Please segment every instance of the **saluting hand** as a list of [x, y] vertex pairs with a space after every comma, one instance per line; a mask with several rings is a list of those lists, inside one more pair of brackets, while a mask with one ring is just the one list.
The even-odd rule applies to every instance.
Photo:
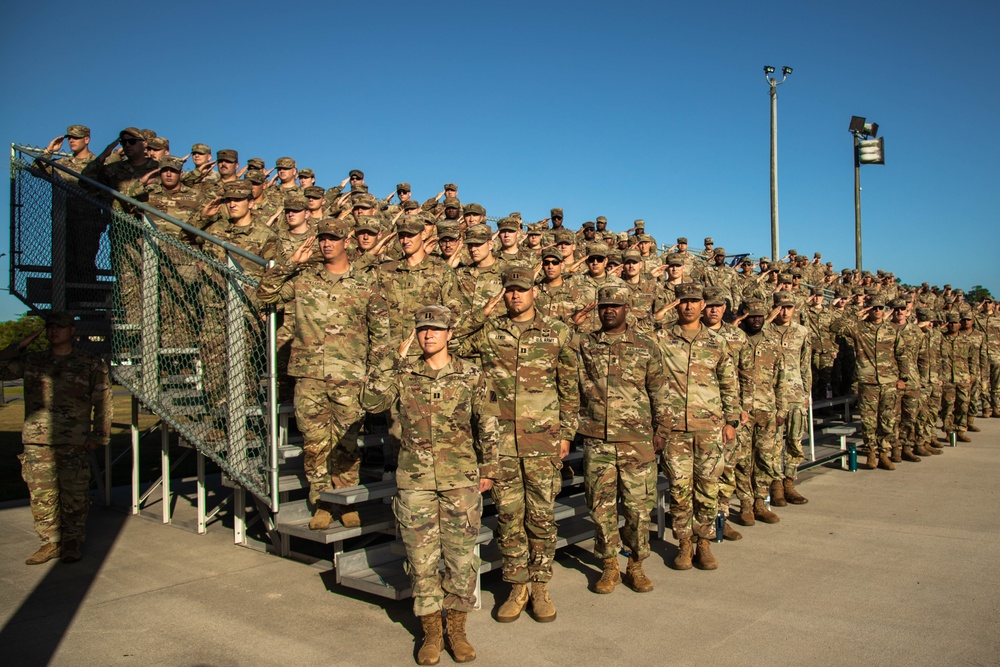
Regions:
[[416, 335], [416, 328], [413, 328], [407, 338], [399, 345], [398, 350], [398, 354], [401, 358], [405, 358], [408, 354], [409, 349], [415, 339]]
[[304, 264], [311, 259], [313, 247], [316, 241], [317, 237], [316, 235], [310, 235], [296, 250], [291, 257], [291, 261], [296, 264]]

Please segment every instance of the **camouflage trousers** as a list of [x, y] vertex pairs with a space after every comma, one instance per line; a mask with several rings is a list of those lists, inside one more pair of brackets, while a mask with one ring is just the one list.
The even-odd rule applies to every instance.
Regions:
[[935, 437], [937, 425], [940, 417], [942, 396], [941, 387], [937, 385], [925, 385], [921, 387], [920, 411], [918, 422], [918, 437], [922, 442]]
[[897, 446], [911, 446], [917, 444], [919, 418], [921, 411], [921, 391], [908, 389], [903, 391], [897, 391], [898, 415], [898, 427]]
[[[399, 490], [393, 502], [393, 509], [406, 552], [405, 568], [411, 579], [414, 615], [422, 616], [438, 612], [443, 608], [466, 612], [473, 611], [476, 603], [475, 588], [480, 559], [476, 553], [476, 545], [481, 523], [482, 509], [482, 497], [476, 486], [446, 490]], [[444, 572], [438, 566], [442, 559], [444, 563]]]
[[198, 313], [197, 285], [198, 271], [194, 259], [166, 240], [161, 240], [158, 245], [159, 275], [159, 297], [160, 346], [168, 348], [191, 348], [197, 344], [197, 333], [201, 319]]
[[558, 527], [554, 515], [554, 501], [562, 486], [561, 472], [562, 462], [558, 457], [513, 457], [500, 455], [499, 460], [499, 477], [493, 482], [492, 497], [498, 513], [497, 543], [502, 556], [502, 578], [507, 583], [549, 582], [552, 576], [552, 564], [555, 556]]
[[822, 399], [826, 397], [826, 391], [827, 385], [832, 385], [834, 365], [835, 361], [834, 353], [831, 351], [813, 349], [811, 356], [812, 376], [813, 380], [812, 393], [813, 398], [818, 399]]
[[734, 494], [741, 500], [751, 501], [753, 497], [753, 489], [751, 483], [753, 465], [752, 464], [752, 424], [737, 426], [737, 437], [724, 445], [723, 450], [724, 469], [719, 481], [719, 511], [726, 511], [729, 500]]
[[72, 540], [84, 541], [85, 536], [85, 526], [90, 504], [89, 487], [91, 474], [89, 454], [83, 445], [37, 445], [25, 444], [23, 453], [18, 457], [22, 465], [22, 476], [28, 488], [35, 529], [43, 543], [57, 543]]
[[[650, 556], [649, 535], [650, 515], [655, 503], [658, 471], [655, 464], [653, 448], [650, 442], [637, 443], [625, 442], [613, 443], [600, 439], [586, 437], [584, 441], [584, 470], [586, 499], [595, 528], [594, 554], [602, 559], [615, 557], [620, 549], [622, 540], [635, 559], [642, 560]], [[625, 523], [620, 536], [618, 526], [618, 503], [620, 497]]]
[[802, 440], [807, 431], [807, 410], [801, 403], [789, 403], [784, 425], [781, 431], [781, 436], [784, 443], [784, 454], [783, 477], [794, 480], [797, 478], [797, 469], [805, 459], [804, 452], [802, 448]]
[[991, 352], [989, 360], [989, 377], [984, 379], [988, 384], [989, 390], [984, 407], [988, 407], [992, 413], [996, 414], [1000, 413], [1000, 355], [995, 355]]
[[982, 383], [981, 378], [974, 378], [971, 386], [969, 390], [969, 407], [967, 411], [967, 416], [965, 424], [966, 428], [971, 425], [973, 419], [980, 414], [980, 402], [985, 394], [982, 390]]
[[313, 504], [319, 501], [320, 493], [336, 488], [356, 486], [359, 482], [360, 456], [358, 437], [363, 421], [364, 413], [360, 406], [361, 383], [321, 380], [310, 378], [298, 378], [295, 388], [294, 405], [297, 426], [304, 436], [304, 455], [303, 466], [309, 486], [309, 502]]
[[954, 384], [947, 383], [942, 386], [941, 413], [943, 427], [946, 432], [965, 431], [968, 419], [970, 400], [970, 388], [968, 383]]
[[752, 454], [750, 461], [752, 468], [752, 476], [755, 499], [765, 499], [769, 496], [771, 482], [782, 480], [784, 476], [782, 460], [782, 448], [779, 440], [775, 413], [758, 412], [753, 413], [750, 428], [752, 447]]
[[662, 459], [662, 465], [670, 482], [670, 513], [672, 518], [673, 534], [676, 539], [689, 538], [693, 535], [712, 539], [715, 534], [715, 521], [719, 488], [718, 482], [723, 470], [723, 446], [721, 427], [717, 432], [671, 432]]
[[863, 444], [866, 450], [872, 450], [889, 453], [895, 443], [896, 431], [896, 399], [897, 391], [894, 384], [859, 384], [858, 405], [862, 427]]

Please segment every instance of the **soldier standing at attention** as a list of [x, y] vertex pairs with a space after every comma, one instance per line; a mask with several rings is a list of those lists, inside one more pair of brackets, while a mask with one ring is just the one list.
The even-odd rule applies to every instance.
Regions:
[[663, 466], [670, 482], [673, 533], [679, 542], [679, 553], [674, 562], [675, 568], [683, 570], [692, 568], [693, 551], [697, 550], [698, 568], [709, 570], [719, 567], [708, 545], [715, 533], [719, 479], [723, 471], [723, 445], [735, 438], [740, 419], [740, 405], [736, 373], [727, 341], [703, 325], [700, 320], [705, 305], [701, 284], [685, 283], [676, 288], [678, 320], [671, 328], [657, 330], [657, 341], [664, 355], [667, 372], [670, 377], [670, 398], [674, 421], [663, 458]]
[[809, 501], [797, 491], [794, 484], [799, 466], [805, 459], [801, 441], [807, 430], [807, 410], [811, 397], [811, 345], [809, 331], [806, 327], [794, 320], [798, 319], [795, 297], [786, 290], [774, 293], [775, 317], [769, 328], [782, 345], [785, 374], [785, 396], [787, 407], [784, 423], [784, 439], [785, 455], [783, 480], [773, 482], [771, 490], [772, 505], [783, 508], [789, 501], [793, 504], [804, 504]]
[[[497, 613], [497, 621], [505, 623], [517, 620], [529, 601], [528, 583], [534, 618], [540, 622], [555, 621], [557, 611], [548, 594], [547, 584], [551, 579], [557, 539], [554, 500], [561, 487], [562, 458], [566, 456], [577, 430], [579, 397], [576, 351], [571, 346], [571, 330], [558, 321], [543, 316], [534, 308], [535, 290], [532, 271], [516, 267], [505, 272], [502, 296], [507, 313], [487, 319], [484, 326], [459, 344], [458, 354], [464, 357], [479, 355], [484, 370], [499, 398], [500, 418], [499, 472], [492, 490], [498, 516], [497, 540], [502, 556], [502, 579], [512, 585], [511, 593]], [[495, 301], [491, 300], [484, 312], [487, 316]]]
[[[437, 665], [443, 644], [441, 609], [446, 610], [449, 645], [456, 662], [470, 662], [477, 657], [465, 634], [466, 617], [476, 604], [475, 590], [479, 559], [474, 552], [480, 528], [482, 512], [482, 493], [489, 491], [497, 474], [498, 416], [496, 393], [490, 390], [479, 365], [451, 355], [447, 349], [453, 333], [453, 315], [445, 305], [429, 305], [416, 310], [414, 332], [399, 346], [398, 354], [385, 359], [368, 381], [363, 396], [364, 408], [370, 412], [382, 412], [395, 402], [403, 436], [396, 474], [397, 493], [393, 507], [406, 553], [412, 584], [414, 613], [420, 620], [425, 634], [416, 661], [422, 665]], [[408, 350], [415, 336], [423, 354], [408, 357]], [[438, 570], [441, 559], [445, 565], [443, 574]]]
[[[61, 556], [63, 563], [80, 561], [89, 503], [90, 462], [88, 452], [108, 445], [113, 412], [112, 393], [107, 366], [99, 357], [74, 347], [75, 326], [72, 315], [65, 312], [50, 312], [46, 318], [46, 326], [0, 352], [0, 380], [23, 378], [25, 418], [22, 432], [23, 452], [20, 456], [23, 478], [28, 487], [35, 528], [42, 542], [41, 547], [25, 561], [29, 565], [41, 564]], [[43, 352], [25, 351], [43, 331], [47, 334], [49, 349]]]
[[[668, 411], [667, 380], [660, 350], [653, 340], [627, 323], [631, 292], [626, 286], [605, 286], [598, 291], [598, 312], [602, 328], [581, 338], [579, 354], [581, 402], [578, 432], [584, 437], [584, 468], [587, 503], [596, 529], [594, 552], [603, 562], [603, 574], [593, 589], [596, 593], [609, 594], [622, 579], [616, 556], [623, 540], [629, 555], [624, 583], [637, 592], [651, 592], [654, 586], [643, 570], [642, 561], [649, 556], [649, 522], [656, 495], [656, 455], [663, 450], [673, 423]], [[620, 495], [626, 523], [620, 538], [618, 524], [618, 503]]]

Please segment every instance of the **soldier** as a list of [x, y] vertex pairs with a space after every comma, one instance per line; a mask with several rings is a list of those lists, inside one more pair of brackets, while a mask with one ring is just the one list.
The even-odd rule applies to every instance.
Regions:
[[[412, 199], [411, 185], [408, 183], [397, 183], [396, 190], [381, 202], [381, 208], [390, 219], [401, 211], [404, 203]], [[394, 194], [399, 200], [399, 204], [392, 204], [390, 203]]]
[[[543, 316], [534, 308], [535, 291], [532, 272], [516, 266], [505, 273], [502, 296], [507, 313], [487, 319], [484, 326], [459, 344], [458, 353], [462, 356], [480, 355], [482, 367], [498, 394], [500, 410], [500, 471], [492, 491], [498, 515], [497, 540], [502, 557], [502, 577], [512, 585], [510, 595], [497, 612], [498, 622], [516, 621], [530, 600], [535, 619], [540, 622], [555, 621], [556, 609], [548, 594], [547, 584], [551, 579], [558, 531], [554, 515], [554, 499], [561, 487], [562, 458], [566, 456], [577, 429], [579, 396], [576, 353], [571, 346], [571, 331], [559, 322]], [[487, 315], [497, 300], [493, 299], [483, 313]]]
[[511, 217], [506, 217], [499, 220], [497, 224], [499, 247], [494, 253], [496, 257], [503, 260], [506, 264], [515, 263], [519, 265], [534, 268], [534, 263], [526, 259], [520, 251], [518, 244], [521, 227], [520, 221]]
[[291, 195], [303, 195], [303, 188], [297, 184], [296, 179], [298, 174], [295, 160], [290, 157], [280, 157], [275, 161], [278, 179], [278, 183], [272, 187], [275, 191], [283, 197]]
[[[287, 373], [296, 379], [294, 400], [296, 421], [304, 436], [304, 467], [309, 486], [309, 501], [315, 509], [309, 527], [313, 530], [327, 530], [333, 518], [333, 506], [320, 500], [321, 491], [358, 485], [360, 460], [358, 437], [364, 414], [359, 401], [367, 370], [389, 355], [389, 326], [386, 305], [370, 277], [355, 271], [348, 260], [345, 243], [351, 228], [344, 220], [324, 219], [315, 236], [310, 236], [289, 256], [284, 257], [264, 274], [256, 293], [262, 303], [294, 302], [294, 312], [288, 312], [285, 317], [294, 317], [294, 336]], [[360, 526], [358, 512], [342, 512], [339, 519], [344, 526]], [[313, 244], [318, 242], [323, 263], [312, 262]]]
[[[637, 592], [650, 592], [654, 586], [643, 570], [642, 561], [649, 556], [649, 522], [656, 495], [656, 455], [662, 451], [672, 427], [672, 418], [668, 411], [667, 380], [660, 350], [652, 339], [626, 323], [631, 291], [623, 286], [603, 286], [598, 293], [598, 311], [602, 328], [581, 338], [579, 353], [581, 396], [579, 434], [583, 436], [585, 485], [588, 507], [596, 530], [594, 552], [603, 562], [602, 576], [593, 589], [596, 593], [609, 594], [622, 579], [617, 558], [623, 542], [629, 554], [624, 583]], [[626, 523], [620, 539], [618, 525], [618, 505], [620, 495]]]
[[575, 305], [577, 297], [575, 292], [562, 276], [563, 262], [562, 252], [557, 248], [550, 247], [542, 252], [541, 261], [542, 278], [537, 285], [537, 294], [534, 305], [536, 310], [545, 316], [559, 321], [568, 326], [572, 327], [572, 316], [576, 309]]
[[170, 155], [169, 148], [169, 140], [163, 137], [153, 137], [148, 140], [146, 154], [148, 158], [158, 161], [164, 157]]
[[623, 268], [622, 273], [622, 279], [630, 291], [629, 316], [632, 323], [641, 331], [651, 331], [654, 323], [652, 316], [653, 312], [662, 300], [659, 293], [658, 284], [649, 273], [644, 272], [645, 267], [643, 257], [638, 249], [628, 249], [622, 255]]
[[894, 444], [897, 391], [905, 389], [909, 379], [916, 371], [910, 367], [902, 340], [891, 323], [884, 319], [885, 302], [876, 297], [854, 317], [848, 313], [831, 324], [832, 331], [850, 339], [856, 352], [856, 378], [859, 390], [858, 403], [862, 425], [862, 435], [867, 456], [866, 469], [876, 469], [896, 470], [890, 458], [891, 449]]
[[324, 210], [325, 196], [325, 192], [322, 187], [314, 186], [303, 187], [303, 194], [306, 200], [307, 206], [307, 218], [314, 224], [325, 217]]
[[705, 260], [710, 262], [714, 260], [715, 253], [714, 246], [714, 239], [711, 237], [705, 237], [704, 242], [704, 250], [700, 254]]
[[455, 276], [459, 291], [465, 299], [466, 307], [476, 311], [482, 309], [489, 300], [502, 291], [503, 280], [502, 276], [506, 266], [506, 261], [495, 256], [492, 251], [493, 236], [490, 227], [484, 224], [476, 224], [466, 228], [465, 243], [472, 261], [472, 265], [460, 268]]
[[770, 327], [781, 345], [783, 352], [786, 411], [783, 438], [785, 451], [783, 483], [774, 482], [771, 491], [771, 504], [778, 507], [786, 506], [787, 502], [794, 504], [804, 504], [809, 501], [795, 489], [798, 466], [805, 460], [801, 441], [806, 432], [807, 409], [811, 400], [811, 343], [808, 329], [795, 321], [795, 301], [790, 293], [784, 291], [775, 294], [774, 299], [775, 312], [773, 322]]
[[975, 425], [975, 418], [979, 412], [979, 403], [984, 394], [983, 387], [984, 383], [988, 383], [989, 375], [989, 365], [988, 348], [984, 333], [974, 327], [974, 316], [970, 307], [964, 305], [960, 311], [961, 335], [968, 337], [973, 353], [970, 363], [970, 376], [972, 380], [970, 388], [969, 405], [965, 426], [967, 431], [978, 432], [982, 429]]
[[[396, 476], [397, 494], [392, 505], [407, 556], [407, 568], [412, 584], [414, 614], [421, 620], [424, 636], [416, 661], [422, 665], [437, 665], [443, 645], [441, 609], [446, 610], [448, 640], [456, 662], [473, 661], [477, 654], [467, 639], [465, 629], [467, 614], [476, 607], [475, 591], [479, 560], [475, 553], [482, 513], [482, 494], [490, 489], [498, 472], [498, 404], [479, 366], [451, 355], [447, 346], [453, 335], [453, 315], [446, 306], [429, 305], [415, 311], [415, 329], [393, 357], [387, 357], [367, 383], [363, 397], [365, 410], [379, 413], [395, 403], [404, 434]], [[407, 355], [414, 336], [423, 352], [418, 358]], [[441, 560], [445, 565], [443, 574], [438, 571]]]
[[445, 210], [445, 205], [441, 203], [442, 197], [458, 201], [458, 186], [453, 183], [445, 183], [442, 189], [436, 196], [425, 201], [421, 206], [421, 210], [429, 212], [437, 218], [441, 216]]
[[723, 469], [722, 451], [724, 444], [735, 438], [740, 419], [740, 408], [736, 374], [727, 341], [707, 328], [699, 321], [704, 308], [702, 285], [688, 282], [676, 288], [678, 318], [673, 327], [657, 330], [657, 341], [664, 354], [666, 368], [670, 377], [670, 396], [674, 424], [661, 462], [670, 482], [670, 509], [674, 535], [679, 543], [679, 553], [673, 563], [676, 569], [690, 569], [695, 550], [699, 569], [717, 569], [717, 561], [711, 552], [709, 542], [715, 535], [715, 521], [717, 513], [718, 481]]
[[[112, 392], [107, 365], [98, 357], [74, 347], [75, 326], [72, 314], [57, 311], [47, 314], [45, 328], [36, 331], [0, 352], [0, 380], [24, 378], [24, 422], [22, 431], [23, 453], [19, 456], [22, 466], [22, 476], [28, 488], [35, 529], [42, 543], [40, 548], [24, 562], [29, 565], [37, 565], [59, 557], [68, 564], [81, 560], [89, 502], [90, 460], [88, 452], [108, 445], [113, 411]], [[26, 348], [45, 331], [50, 348], [43, 352], [28, 352]]]
[[738, 310], [741, 304], [736, 286], [736, 274], [734, 270], [725, 264], [726, 256], [725, 248], [715, 248], [711, 264], [704, 268], [701, 280], [705, 285], [718, 287], [723, 290], [724, 297], [729, 303], [734, 313]]
[[961, 322], [959, 313], [951, 311], [945, 315], [946, 329], [942, 336], [941, 355], [942, 385], [941, 415], [945, 434], [955, 433], [959, 442], [972, 442], [965, 432], [970, 404], [970, 388], [974, 381], [971, 371], [978, 352], [973, 349], [972, 340], [961, 334]]
[[994, 418], [1000, 418], [1000, 316], [997, 312], [997, 307], [991, 296], [986, 296], [983, 300], [981, 306], [983, 313], [979, 320], [980, 327], [986, 336], [987, 344], [987, 358], [989, 365], [988, 378], [986, 368], [983, 373], [984, 381], [988, 381], [988, 391], [984, 393], [982, 417], [992, 416]]
[[811, 345], [812, 395], [814, 399], [832, 398], [832, 377], [833, 367], [837, 352], [837, 344], [830, 329], [830, 325], [834, 317], [832, 312], [824, 306], [824, 291], [818, 287], [814, 287], [808, 300], [806, 313]]
[[216, 163], [212, 160], [212, 152], [210, 147], [203, 143], [196, 143], [191, 146], [190, 154], [194, 168], [193, 170], [182, 174], [182, 183], [187, 186], [192, 187], [196, 187], [199, 183], [213, 185], [219, 181], [220, 177], [219, 173], [213, 169]]
[[315, 186], [316, 179], [314, 170], [308, 168], [298, 169], [298, 178], [299, 186], [303, 191], [307, 188]]
[[574, 322], [579, 332], [584, 333], [596, 330], [601, 327], [596, 309], [597, 292], [600, 287], [607, 285], [617, 285], [624, 286], [623, 281], [618, 277], [607, 272], [607, 258], [610, 251], [607, 245], [602, 242], [593, 244], [588, 247], [586, 262], [587, 269], [586, 273], [572, 277], [571, 286], [578, 292], [577, 312], [574, 316]]
[[[915, 377], [913, 381], [908, 383], [906, 388], [898, 393], [896, 422], [898, 426], [897, 431], [897, 440], [892, 450], [891, 460], [895, 463], [903, 461], [920, 462], [919, 454], [930, 454], [918, 446], [917, 431], [920, 408], [921, 386]], [[918, 370], [918, 355], [923, 336], [918, 326], [908, 321], [908, 307], [904, 299], [894, 299], [889, 305], [891, 309], [890, 320], [902, 340], [903, 352], [908, 358], [910, 368]]]

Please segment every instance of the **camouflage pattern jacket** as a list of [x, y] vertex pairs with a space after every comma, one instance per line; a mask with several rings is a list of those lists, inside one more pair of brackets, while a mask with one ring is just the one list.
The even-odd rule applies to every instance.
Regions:
[[794, 321], [785, 326], [780, 326], [773, 324], [765, 324], [764, 328], [769, 330], [781, 344], [784, 356], [786, 400], [790, 403], [803, 404], [810, 395], [812, 383], [811, 366], [811, 343], [808, 329]]
[[941, 346], [941, 361], [942, 375], [941, 379], [945, 384], [956, 385], [970, 385], [973, 380], [972, 369], [978, 358], [979, 350], [975, 348], [973, 340], [959, 332], [955, 334], [943, 334]]
[[785, 396], [785, 387], [784, 356], [779, 339], [764, 328], [756, 334], [747, 338], [747, 350], [750, 362], [749, 378], [750, 386], [743, 385], [744, 409], [749, 412], [753, 421], [760, 425], [766, 425], [768, 418], [764, 415], [775, 414], [783, 414], [789, 410]]
[[942, 380], [942, 361], [941, 357], [942, 337], [941, 331], [932, 326], [921, 330], [921, 337], [917, 355], [917, 369], [922, 387], [936, 387], [938, 382]]
[[743, 330], [727, 322], [721, 322], [721, 326], [713, 331], [724, 338], [729, 345], [738, 379], [742, 409], [749, 412], [748, 401], [753, 392], [752, 375], [752, 365], [753, 361], [748, 339]]
[[415, 267], [409, 266], [405, 259], [383, 262], [379, 265], [375, 275], [378, 290], [384, 298], [389, 312], [389, 331], [392, 344], [397, 345], [407, 338], [413, 327], [413, 313], [422, 306], [440, 304], [448, 306], [457, 317], [462, 314], [461, 300], [457, 293], [454, 270], [438, 258], [429, 255]]
[[834, 332], [852, 340], [856, 355], [856, 377], [859, 384], [891, 384], [901, 379], [905, 382], [916, 377], [916, 369], [912, 368], [905, 350], [905, 341], [898, 334], [894, 326], [886, 320], [877, 325], [868, 321], [862, 321], [848, 315], [833, 322], [831, 327]]

